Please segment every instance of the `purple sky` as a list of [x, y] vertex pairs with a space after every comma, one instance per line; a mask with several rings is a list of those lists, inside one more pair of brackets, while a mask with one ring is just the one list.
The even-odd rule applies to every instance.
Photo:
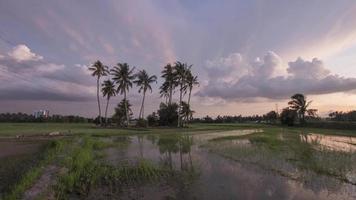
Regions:
[[[0, 0], [0, 112], [31, 112], [36, 109], [49, 109], [52, 114], [78, 114], [88, 116], [95, 116], [97, 111], [95, 96], [95, 79], [87, 72], [87, 67], [97, 59], [112, 67], [118, 62], [126, 62], [138, 69], [145, 69], [151, 74], [159, 74], [165, 64], [179, 60], [193, 65], [193, 70], [199, 77], [201, 83], [199, 88], [195, 88], [192, 104], [197, 116], [225, 114], [262, 114], [278, 107], [283, 108], [291, 95], [298, 92], [305, 93], [322, 115], [334, 110], [347, 110], [356, 109], [356, 2], [352, 0], [305, 0], [297, 1], [275, 0], [269, 1], [259, 0], [253, 1], [221, 0], [194, 1], [182, 0], [128, 0], [80, 1]], [[148, 95], [145, 114], [157, 109], [160, 101], [157, 88], [162, 82], [161, 78], [152, 93]], [[138, 88], [131, 88], [129, 99], [133, 104], [136, 112], [139, 108], [141, 95], [137, 92]], [[111, 101], [110, 110], [119, 102], [122, 96], [117, 96]], [[176, 92], [175, 99], [179, 98]]]

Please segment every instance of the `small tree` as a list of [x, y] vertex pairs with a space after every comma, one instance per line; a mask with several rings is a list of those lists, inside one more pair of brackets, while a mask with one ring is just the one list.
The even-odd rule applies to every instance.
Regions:
[[156, 112], [153, 112], [153, 113], [147, 116], [148, 127], [149, 126], [158, 126], [159, 121], [159, 117], [157, 116]]
[[[126, 126], [127, 118], [127, 116], [130, 118], [132, 118], [133, 112], [132, 114], [131, 105], [128, 100], [123, 99], [117, 106], [115, 109], [115, 112], [112, 118], [113, 118], [113, 122], [114, 120], [117, 124], [117, 125], [122, 127]], [[127, 107], [128, 115], [126, 113], [126, 109]]]
[[177, 126], [178, 122], [178, 104], [174, 103], [173, 103], [166, 105], [165, 103], [161, 103], [160, 105], [160, 109], [158, 110], [159, 120], [159, 125], [162, 126]]
[[289, 126], [293, 126], [295, 121], [297, 117], [297, 113], [296, 110], [295, 110], [288, 108], [284, 108], [281, 114], [280, 113], [280, 117], [281, 123]]
[[270, 123], [275, 123], [278, 117], [278, 115], [276, 111], [272, 111], [268, 112], [268, 113], [264, 115], [265, 120], [269, 122]]

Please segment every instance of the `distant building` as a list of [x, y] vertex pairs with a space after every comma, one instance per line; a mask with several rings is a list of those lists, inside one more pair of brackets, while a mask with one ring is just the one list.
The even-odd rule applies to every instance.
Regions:
[[49, 116], [49, 110], [37, 110], [33, 112], [33, 116], [36, 118], [48, 118]]

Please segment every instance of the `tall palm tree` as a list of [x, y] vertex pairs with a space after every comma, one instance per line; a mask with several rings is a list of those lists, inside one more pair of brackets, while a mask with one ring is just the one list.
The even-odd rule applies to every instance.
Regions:
[[188, 70], [187, 77], [186, 82], [187, 80], [187, 86], [189, 91], [188, 98], [188, 105], [190, 105], [191, 94], [192, 90], [195, 85], [199, 85], [198, 78], [197, 76], [193, 76], [192, 72], [190, 71], [192, 70]]
[[[186, 92], [187, 86], [187, 74], [191, 67], [191, 64], [189, 67], [185, 62], [184, 64], [178, 61], [175, 64], [174, 68], [175, 70], [175, 75], [177, 83], [179, 86], [179, 90], [180, 94], [179, 99], [179, 109], [178, 113], [180, 113], [182, 108], [182, 100], [183, 96]], [[178, 116], [178, 127], [182, 126], [181, 125], [181, 118], [179, 114]]]
[[107, 99], [107, 102], [105, 112], [105, 124], [106, 126], [108, 122], [107, 117], [107, 112], [110, 99], [112, 97], [116, 95], [115, 83], [114, 82], [110, 80], [106, 80], [102, 85], [102, 91], [104, 98], [106, 95]]
[[166, 80], [164, 82], [160, 88], [161, 92], [160, 90], [161, 95], [163, 94], [167, 94], [169, 98], [168, 99], [168, 104], [171, 105], [172, 101], [172, 97], [174, 89], [177, 85], [176, 80], [175, 69], [171, 64], [167, 64], [164, 68], [165, 69], [161, 72], [162, 74], [162, 76], [160, 76]]
[[136, 79], [134, 82], [139, 88], [139, 93], [143, 92], [143, 96], [142, 103], [139, 115], [139, 118], [142, 119], [144, 118], [144, 103], [145, 99], [146, 91], [149, 90], [152, 92], [152, 89], [151, 84], [155, 82], [157, 82], [157, 78], [155, 75], [149, 76], [145, 70], [141, 70], [143, 71], [139, 71], [136, 75]]
[[125, 110], [127, 122], [127, 127], [129, 124], [129, 115], [127, 107], [127, 94], [130, 88], [132, 88], [132, 81], [134, 80], [135, 76], [133, 73], [135, 68], [130, 69], [130, 66], [126, 63], [119, 63], [111, 70], [112, 76], [113, 74], [113, 79], [118, 85], [117, 92], [121, 94], [124, 94], [125, 106]]
[[101, 114], [100, 100], [99, 96], [100, 86], [100, 79], [102, 76], [106, 76], [108, 73], [108, 67], [104, 65], [101, 61], [97, 60], [93, 65], [88, 68], [92, 73], [92, 76], [97, 77], [97, 98], [99, 113], [99, 119], [100, 125], [102, 125]]
[[299, 120], [301, 124], [305, 123], [305, 113], [308, 112], [306, 113], [310, 116], [314, 116], [316, 111], [316, 109], [308, 109], [312, 101], [307, 101], [305, 96], [302, 94], [296, 93], [298, 94], [294, 94], [291, 98], [291, 102], [290, 100], [288, 103], [291, 109], [296, 111], [298, 115]]

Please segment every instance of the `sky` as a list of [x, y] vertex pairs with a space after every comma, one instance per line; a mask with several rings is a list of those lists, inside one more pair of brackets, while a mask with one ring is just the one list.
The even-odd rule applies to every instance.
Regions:
[[[51, 114], [72, 114], [93, 117], [97, 115], [96, 94], [96, 81], [86, 68], [98, 59], [111, 68], [118, 63], [126, 62], [138, 70], [145, 69], [148, 73], [159, 76], [158, 82], [146, 99], [145, 113], [148, 114], [157, 109], [161, 100], [158, 88], [162, 82], [160, 73], [165, 65], [177, 61], [185, 62], [193, 65], [192, 70], [198, 76], [200, 85], [193, 90], [192, 109], [196, 111], [196, 116], [239, 115], [263, 114], [269, 111], [286, 107], [289, 97], [296, 93], [304, 93], [312, 102], [312, 107], [318, 109], [321, 117], [334, 110], [347, 111], [356, 109], [356, 0], [303, 0], [297, 1], [287, 0], [193, 0], [80, 0], [76, 1], [66, 0], [56, 1], [34, 0], [0, 0], [0, 112], [23, 112], [30, 113], [38, 109], [49, 109]], [[142, 96], [134, 86], [129, 93], [129, 99], [133, 106], [133, 111], [137, 114]], [[123, 97], [119, 95], [110, 100], [109, 115]], [[175, 92], [174, 100], [178, 99], [179, 93]], [[103, 107], [106, 99], [101, 98]]]

